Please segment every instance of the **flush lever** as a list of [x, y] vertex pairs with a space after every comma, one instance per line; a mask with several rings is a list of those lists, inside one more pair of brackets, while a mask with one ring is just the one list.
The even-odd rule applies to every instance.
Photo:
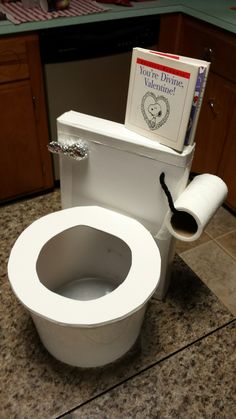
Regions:
[[49, 151], [55, 154], [62, 154], [67, 156], [76, 160], [80, 160], [85, 159], [88, 157], [88, 147], [86, 143], [82, 140], [78, 140], [78, 141], [72, 144], [62, 144], [56, 141], [53, 141], [49, 143], [47, 147]]

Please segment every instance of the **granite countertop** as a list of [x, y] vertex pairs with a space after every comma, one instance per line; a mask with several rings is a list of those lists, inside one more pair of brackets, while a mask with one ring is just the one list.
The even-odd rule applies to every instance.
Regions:
[[123, 19], [130, 17], [163, 14], [168, 13], [181, 12], [197, 18], [231, 32], [236, 34], [236, 10], [230, 9], [236, 5], [236, 1], [230, 0], [207, 0], [153, 0], [155, 1], [133, 2], [133, 7], [125, 7], [112, 4], [103, 4], [104, 6], [109, 8], [109, 11], [82, 16], [65, 18], [67, 17], [48, 20], [39, 22], [25, 23], [19, 25], [15, 25], [8, 21], [0, 21], [0, 35], [25, 32], [57, 27], [88, 23], [108, 20]]
[[133, 349], [120, 360], [106, 367], [91, 369], [82, 369], [68, 366], [54, 359], [44, 348], [39, 339], [29, 314], [13, 295], [8, 282], [6, 267], [11, 247], [22, 230], [36, 219], [60, 208], [60, 194], [58, 190], [52, 193], [0, 207], [1, 233], [0, 314], [1, 337], [0, 344], [0, 418], [7, 418], [81, 418], [107, 418], [111, 419], [144, 418], [203, 418], [232, 419], [236, 417], [235, 382], [235, 352], [236, 321], [233, 316], [177, 255], [174, 262], [170, 288], [165, 301], [158, 301], [155, 296], [151, 299], [140, 336]]

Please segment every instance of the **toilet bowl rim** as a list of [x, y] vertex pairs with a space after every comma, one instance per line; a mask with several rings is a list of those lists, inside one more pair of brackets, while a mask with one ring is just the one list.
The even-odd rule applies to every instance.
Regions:
[[[160, 254], [156, 244], [150, 233], [137, 221], [131, 218], [101, 207], [90, 206], [88, 207], [75, 207], [59, 211], [45, 216], [31, 224], [19, 237], [12, 249], [8, 266], [9, 278], [13, 291], [22, 303], [32, 312], [51, 321], [66, 325], [87, 327], [109, 323], [119, 320], [136, 311], [144, 305], [155, 291], [160, 277]], [[122, 284], [109, 294], [97, 299], [84, 301], [69, 299], [49, 290], [40, 282], [36, 270], [36, 262], [41, 249], [48, 240], [66, 229], [82, 225], [96, 228], [119, 237], [130, 247], [132, 254], [132, 263], [130, 271]], [[44, 222], [50, 223], [51, 227], [39, 237], [31, 248], [30, 255], [25, 256], [25, 260], [21, 259], [26, 253], [23, 247], [30, 243], [37, 232], [41, 230]], [[20, 280], [19, 273], [25, 278], [25, 282]], [[106, 224], [100, 225], [105, 216]], [[116, 229], [116, 224], [119, 219], [120, 226]], [[132, 236], [135, 231], [135, 237]], [[149, 280], [145, 280], [147, 276]]]

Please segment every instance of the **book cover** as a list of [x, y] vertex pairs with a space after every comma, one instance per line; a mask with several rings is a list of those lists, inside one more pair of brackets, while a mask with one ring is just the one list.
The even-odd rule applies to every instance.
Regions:
[[200, 63], [204, 62], [174, 55], [151, 51], [140, 48], [134, 48], [132, 58], [129, 87], [126, 112], [125, 126], [129, 129], [145, 136], [150, 139], [157, 141], [178, 151], [182, 151], [184, 146], [188, 128], [190, 125], [190, 115], [193, 110], [194, 98], [199, 72]]
[[196, 84], [195, 89], [191, 111], [187, 130], [184, 144], [186, 145], [190, 144], [191, 138], [193, 137], [194, 125], [194, 124], [196, 120], [198, 107], [200, 106], [200, 95], [202, 88], [203, 83], [205, 76], [206, 68], [200, 66], [199, 70]]
[[205, 61], [203, 65], [200, 63], [199, 71], [196, 85], [194, 97], [192, 107], [190, 114], [190, 118], [187, 133], [185, 139], [185, 145], [191, 145], [194, 143], [197, 126], [201, 108], [204, 95], [205, 91], [206, 84], [209, 72], [210, 64], [211, 63], [206, 62]]

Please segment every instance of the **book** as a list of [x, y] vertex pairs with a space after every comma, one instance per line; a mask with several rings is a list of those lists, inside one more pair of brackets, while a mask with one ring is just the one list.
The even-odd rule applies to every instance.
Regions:
[[125, 127], [148, 138], [159, 142], [180, 152], [184, 149], [184, 145], [192, 143], [193, 141], [200, 110], [200, 106], [205, 88], [206, 80], [209, 69], [209, 63], [204, 61], [162, 52], [154, 51], [141, 48], [133, 48], [130, 76], [125, 121]]
[[199, 59], [200, 65], [194, 95], [192, 107], [191, 109], [189, 122], [184, 144], [187, 145], [191, 145], [194, 143], [197, 126], [198, 121], [200, 113], [202, 103], [205, 91], [210, 65], [209, 61], [208, 63], [207, 61], [206, 65], [201, 65], [201, 63]]

